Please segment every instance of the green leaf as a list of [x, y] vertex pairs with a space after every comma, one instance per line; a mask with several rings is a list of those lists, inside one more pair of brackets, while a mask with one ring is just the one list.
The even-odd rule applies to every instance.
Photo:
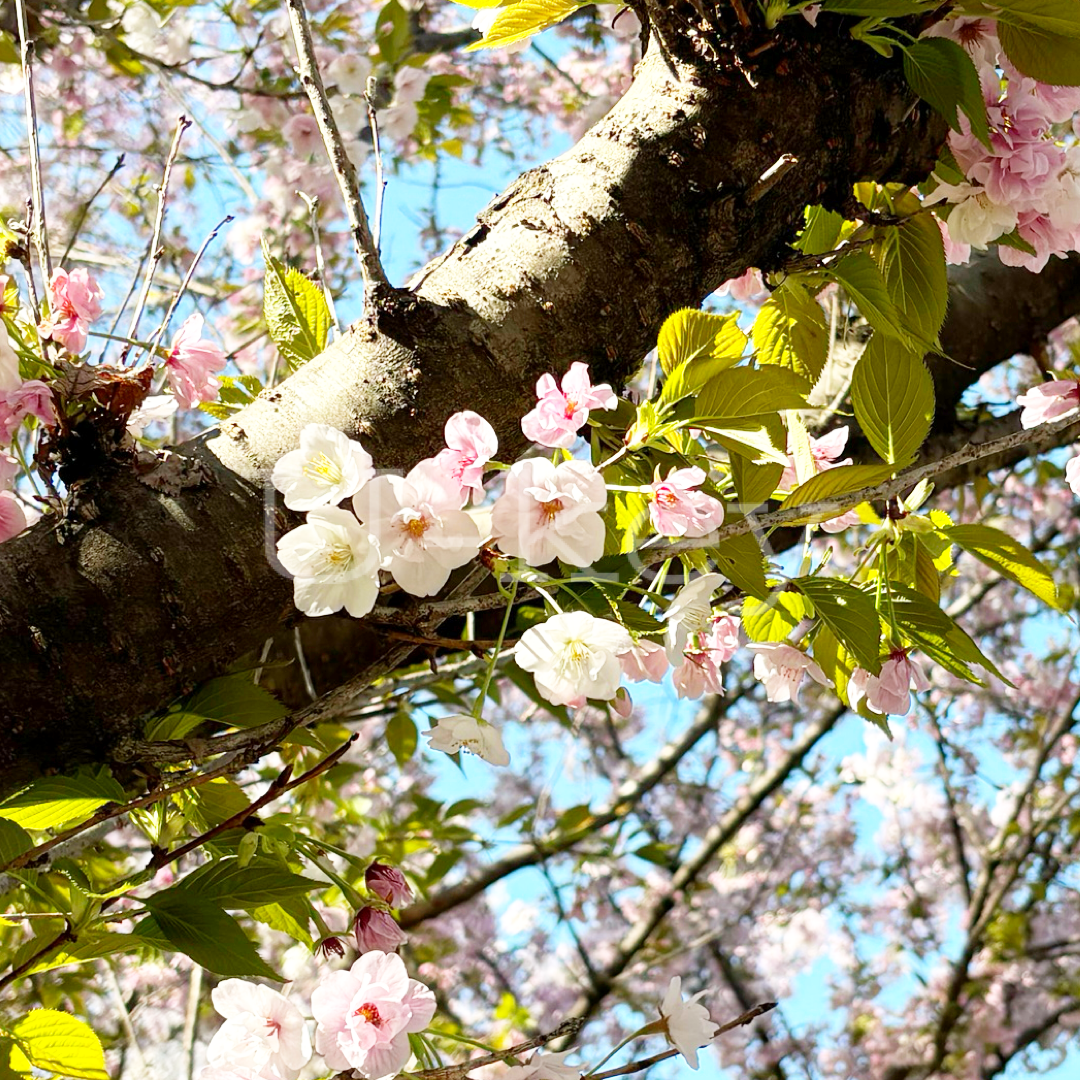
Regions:
[[[716, 564], [718, 569], [737, 587], [746, 594], [760, 598], [769, 597], [770, 591], [765, 575], [765, 561], [757, 541], [751, 533], [726, 538], [707, 550], [708, 555]], [[739, 519], [733, 515], [727, 519], [732, 522]]]
[[109, 1080], [109, 1075], [105, 1068], [104, 1054], [100, 1041], [94, 1031], [85, 1021], [68, 1013], [50, 1009], [35, 1009], [11, 1025], [10, 1030], [30, 1063], [36, 1068], [79, 1080]]
[[311, 948], [312, 940], [308, 927], [310, 920], [306, 903], [297, 898], [289, 901], [271, 904], [248, 910], [251, 917], [275, 930], [284, 933], [293, 939]]
[[948, 285], [943, 237], [935, 219], [928, 213], [914, 215], [888, 232], [889, 239], [882, 249], [881, 266], [890, 293], [900, 310], [905, 325], [913, 328], [922, 339], [936, 341], [945, 317], [948, 300]]
[[852, 15], [878, 19], [892, 18], [915, 14], [931, 9], [937, 5], [931, 0], [823, 0], [822, 10], [840, 14]]
[[915, 589], [924, 595], [933, 603], [940, 604], [940, 574], [935, 564], [933, 556], [927, 547], [916, 538], [915, 578]]
[[953, 130], [960, 132], [958, 108], [969, 118], [972, 133], [989, 148], [989, 123], [977, 71], [972, 60], [963, 47], [948, 38], [930, 36], [903, 48], [903, 66], [905, 77], [913, 90], [943, 116]]
[[1052, 608], [1063, 609], [1051, 574], [1029, 550], [1008, 534], [996, 528], [979, 524], [970, 524], [942, 528], [941, 532], [964, 550], [1004, 576], [1019, 584]]
[[1007, 23], [999, 23], [998, 28], [999, 41], [1008, 58], [1023, 74], [1049, 85], [1080, 86], [1080, 42], [1074, 37], [1060, 36], [1029, 27], [1014, 26]]
[[833, 250], [840, 238], [845, 219], [842, 215], [819, 205], [806, 207], [804, 212], [806, 223], [798, 240], [794, 246], [804, 253], [810, 255], [819, 255]]
[[660, 405], [671, 404], [695, 394], [708, 382], [717, 375], [738, 363], [742, 356], [725, 356], [721, 357], [705, 357], [688, 360], [679, 364], [664, 381], [658, 400]]
[[880, 672], [880, 620], [874, 601], [870, 596], [846, 582], [837, 579], [817, 577], [804, 577], [793, 580], [793, 584], [812, 601], [817, 614], [832, 631], [845, 648], [858, 662], [860, 666], [874, 674]]
[[183, 712], [215, 720], [236, 728], [251, 728], [286, 716], [289, 710], [268, 691], [252, 682], [250, 671], [211, 679], [202, 685], [181, 704]]
[[[277, 981], [280, 977], [262, 959], [237, 922], [222, 909], [197, 898], [192, 898], [179, 891], [171, 889], [145, 899], [145, 906], [151, 911], [151, 931], [155, 925], [169, 943], [204, 968], [220, 976], [263, 976]], [[143, 920], [135, 929], [142, 934], [147, 920]]]
[[[891, 476], [894, 471], [893, 466], [855, 465], [843, 465], [820, 472], [792, 491], [781, 505], [781, 509], [789, 509], [826, 499], [840, 497], [879, 483]], [[818, 523], [838, 516], [838, 511], [831, 510], [809, 514], [795, 519], [789, 524], [797, 525]]]
[[738, 498], [738, 509], [744, 514], [750, 513], [774, 494], [785, 466], [777, 462], [769, 462], [754, 464], [741, 455], [733, 453], [730, 457], [731, 472]]
[[827, 360], [829, 349], [829, 327], [820, 305], [799, 285], [786, 282], [763, 303], [753, 325], [752, 334], [759, 364], [776, 365], [789, 369], [814, 383], [819, 378]]
[[263, 315], [271, 338], [288, 364], [294, 369], [320, 354], [325, 349], [330, 327], [329, 311], [322, 290], [296, 269], [289, 268], [272, 256], [264, 239], [262, 246], [265, 264]]
[[809, 607], [803, 595], [784, 586], [774, 591], [767, 598], [745, 597], [742, 610], [742, 626], [751, 642], [783, 642], [809, 611]]
[[828, 271], [841, 285], [866, 321], [882, 334], [903, 340], [910, 340], [910, 336], [903, 328], [900, 321], [900, 314], [890, 294], [885, 280], [873, 259], [864, 251], [859, 250], [848, 254], [829, 267]]
[[248, 909], [280, 902], [285, 899], [304, 894], [315, 888], [321, 887], [321, 883], [298, 875], [273, 863], [255, 860], [242, 867], [236, 858], [223, 858], [203, 865], [170, 889], [156, 895], [161, 897], [174, 893], [196, 900], [207, 902], [225, 909]]
[[525, 39], [560, 22], [582, 5], [582, 0], [519, 0], [508, 7], [504, 7], [482, 40], [469, 45], [467, 51], [506, 46]]
[[151, 741], [161, 741], [173, 739], [182, 739], [207, 721], [206, 717], [183, 711], [171, 711], [159, 716], [155, 717], [148, 721], [144, 731], [144, 737]]
[[408, 46], [412, 38], [410, 26], [409, 14], [398, 0], [390, 0], [380, 10], [376, 20], [375, 39], [382, 58], [387, 64], [396, 65], [399, 58]]
[[387, 744], [399, 765], [403, 765], [410, 761], [415, 753], [418, 743], [418, 734], [417, 725], [407, 710], [399, 709], [391, 718], [386, 727], [386, 736]]
[[27, 829], [40, 830], [56, 828], [73, 821], [86, 819], [105, 803], [125, 801], [125, 792], [106, 766], [95, 772], [82, 770], [74, 776], [56, 776], [39, 779], [0, 805], [0, 816]]
[[205, 831], [233, 817], [251, 804], [248, 797], [234, 780], [224, 777], [219, 777], [207, 783], [174, 796], [184, 817], [200, 830]]
[[28, 969], [24, 974], [29, 975], [75, 965], [112, 955], [134, 953], [144, 942], [140, 935], [132, 933], [93, 933], [84, 931], [80, 933], [78, 941], [48, 954], [41, 960]]
[[807, 408], [806, 396], [809, 386], [805, 379], [781, 367], [769, 366], [762, 368], [734, 368], [724, 372], [709, 381], [699, 394], [697, 401], [697, 416], [720, 422], [779, 414], [781, 410]]
[[882, 459], [898, 467], [906, 466], [915, 456], [930, 430], [935, 408], [933, 381], [921, 357], [875, 333], [855, 366], [852, 381], [852, 402], [857, 421], [874, 449]]
[[981, 665], [1008, 685], [1013, 685], [983, 653], [972, 639], [946, 612], [917, 591], [892, 583], [889, 588], [889, 596], [881, 608], [881, 615], [897, 628], [906, 640], [919, 648], [938, 664], [959, 677], [979, 685], [986, 685], [971, 669], [970, 664]]
[[1025, 28], [1034, 27], [1050, 34], [1080, 39], [1080, 14], [1075, 0], [996, 0], [992, 5], [980, 3], [976, 0], [965, 0], [957, 6], [959, 10], [968, 11], [978, 16], [988, 16], [997, 20], [999, 27], [1003, 24], [1019, 26]]
[[732, 363], [742, 355], [748, 337], [737, 326], [737, 314], [719, 315], [688, 308], [676, 311], [666, 319], [659, 332], [657, 346], [659, 362], [664, 373], [669, 376], [681, 365], [711, 358], [732, 359]]
[[34, 846], [32, 839], [24, 828], [4, 818], [0, 818], [0, 865], [4, 865], [28, 851]]

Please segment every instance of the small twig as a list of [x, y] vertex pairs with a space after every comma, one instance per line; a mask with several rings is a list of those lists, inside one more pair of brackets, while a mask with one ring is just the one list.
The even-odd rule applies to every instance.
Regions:
[[[150, 259], [143, 285], [129, 328], [127, 336], [132, 339], [136, 337], [138, 326], [149, 295], [156, 269], [162, 254], [160, 243], [167, 203], [168, 191], [172, 170], [179, 151], [180, 142], [185, 131], [192, 123], [187, 117], [182, 115], [178, 119], [176, 130], [164, 167], [163, 178], [159, 189], [158, 204], [150, 247]], [[130, 348], [126, 347], [120, 354], [119, 363], [124, 365]]]
[[76, 241], [87, 216], [93, 204], [107, 185], [116, 175], [125, 163], [125, 155], [120, 153], [111, 169], [91, 196], [81, 205], [79, 213], [66, 246], [60, 260], [61, 265], [67, 262], [68, 257]]
[[66, 943], [75, 940], [75, 933], [69, 922], [57, 936], [0, 978], [0, 989], [4, 989], [57, 948]]
[[106, 974], [109, 989], [116, 1000], [122, 1027], [127, 1040], [128, 1048], [134, 1058], [137, 1073], [143, 1077], [150, 1076], [146, 1059], [139, 1042], [114, 968], [109, 958], [104, 958], [103, 963]]
[[160, 341], [167, 331], [177, 307], [188, 288], [198, 265], [208, 247], [225, 225], [233, 221], [233, 215], [227, 215], [214, 228], [205, 239], [194, 257], [170, 305], [162, 322], [155, 332], [150, 345], [150, 353], [151, 359], [157, 351]]
[[[312, 234], [315, 251], [316, 265], [321, 286], [336, 337], [342, 333], [335, 307], [333, 292], [328, 282], [318, 222], [319, 200], [317, 196], [310, 196], [298, 189], [296, 193], [308, 207]], [[378, 216], [382, 208], [377, 208], [376, 230], [378, 230], [382, 218]]]
[[409, 1075], [427, 1080], [459, 1080], [472, 1070], [487, 1065], [503, 1062], [510, 1058], [517, 1057], [526, 1051], [544, 1046], [557, 1039], [562, 1038], [572, 1039], [580, 1030], [585, 1021], [574, 1018], [565, 1021], [547, 1034], [537, 1036], [507, 1049], [472, 1059], [466, 1062], [444, 1067], [421, 1070]]
[[387, 181], [385, 180], [377, 112], [370, 94], [365, 94], [365, 100], [370, 131], [372, 135], [373, 151], [376, 173], [376, 192], [375, 219], [373, 236], [376, 252], [381, 255], [381, 238], [384, 198]]
[[20, 53], [23, 79], [24, 99], [30, 159], [33, 211], [33, 238], [38, 257], [42, 280], [42, 287], [47, 288], [52, 272], [52, 264], [48, 246], [35, 95], [34, 90], [32, 58], [34, 53], [34, 44], [29, 35], [26, 17], [25, 0], [16, 0], [15, 7], [21, 49]]
[[293, 635], [295, 652], [305, 688], [310, 701], [316, 701], [318, 697], [303, 647], [299, 624], [294, 628]]
[[298, 57], [298, 74], [312, 106], [331, 165], [345, 204], [355, 251], [358, 257], [365, 287], [365, 306], [375, 303], [377, 293], [389, 291], [391, 287], [380, 261], [378, 251], [360, 195], [356, 170], [347, 153], [331, 109], [316, 61], [310, 27], [302, 0], [286, 0]]
[[196, 963], [192, 968], [189, 978], [189, 988], [181, 1043], [183, 1056], [184, 1070], [182, 1074], [184, 1080], [192, 1080], [194, 1073], [195, 1058], [194, 1054], [199, 1005], [202, 989], [202, 978], [203, 968]]

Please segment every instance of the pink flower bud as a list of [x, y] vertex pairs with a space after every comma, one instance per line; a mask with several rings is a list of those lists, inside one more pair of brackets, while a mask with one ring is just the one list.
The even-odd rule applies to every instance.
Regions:
[[345, 947], [343, 942], [338, 937], [330, 935], [324, 938], [317, 945], [316, 950], [324, 959], [328, 960], [332, 957], [343, 957], [345, 954]]
[[633, 710], [633, 702], [631, 697], [625, 687], [620, 687], [615, 696], [610, 703], [610, 708], [614, 714], [624, 719], [629, 718]]
[[376, 860], [369, 865], [365, 873], [365, 884], [368, 890], [394, 908], [401, 908], [412, 901], [414, 895], [403, 874], [398, 869], [380, 863]]
[[354, 921], [354, 931], [359, 952], [364, 953], [373, 951], [392, 952], [409, 940], [389, 913], [373, 907], [365, 906], [358, 911]]

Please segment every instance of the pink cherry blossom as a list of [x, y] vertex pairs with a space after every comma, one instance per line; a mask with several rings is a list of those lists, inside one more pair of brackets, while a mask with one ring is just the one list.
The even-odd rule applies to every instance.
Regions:
[[412, 901], [413, 893], [401, 871], [394, 867], [383, 864], [375, 860], [365, 870], [365, 887], [373, 894], [394, 908], [401, 908]]
[[909, 659], [905, 650], [897, 649], [891, 653], [890, 658], [882, 664], [880, 675], [875, 676], [861, 668], [856, 668], [848, 684], [848, 696], [851, 707], [855, 710], [864, 697], [870, 709], [884, 715], [905, 716], [910, 710], [910, 690], [925, 691], [930, 685], [923, 671]]
[[221, 1070], [245, 1069], [267, 1080], [294, 1080], [311, 1057], [311, 1044], [304, 1019], [298, 1008], [281, 994], [269, 988], [239, 979], [226, 979], [213, 989], [211, 995], [215, 1008], [225, 1019], [208, 1046], [207, 1059], [210, 1066]]
[[[832, 468], [851, 463], [851, 459], [837, 460], [845, 449], [850, 429], [845, 425], [832, 430], [819, 438], [811, 437], [809, 439], [814, 475]], [[809, 476], [798, 479], [793, 445], [789, 434], [788, 443], [788, 462], [777, 486], [781, 489], [788, 489], [808, 480]]]
[[291, 117], [282, 128], [282, 135], [289, 143], [295, 156], [303, 160], [319, 153], [323, 146], [322, 140], [316, 119], [312, 115], [298, 114]]
[[724, 691], [721, 671], [715, 654], [708, 650], [695, 651], [688, 648], [683, 655], [682, 663], [672, 670], [672, 681], [678, 697], [693, 700], [700, 699], [706, 692], [723, 695]]
[[335, 1071], [356, 1069], [370, 1080], [377, 1080], [397, 1074], [407, 1063], [411, 1053], [407, 1034], [421, 1032], [430, 1023], [435, 1011], [435, 998], [431, 991], [420, 982], [408, 978], [404, 962], [396, 955], [373, 950], [361, 956], [349, 970], [329, 973], [311, 995], [312, 1012], [317, 1023], [316, 1048], [323, 1056], [327, 1067]]
[[466, 410], [455, 414], [448, 419], [445, 426], [445, 437], [447, 448], [439, 452], [434, 460], [441, 469], [461, 485], [463, 498], [471, 491], [477, 501], [483, 497], [483, 476], [486, 465], [498, 450], [498, 438], [490, 424], [476, 412]]
[[[724, 282], [716, 291], [716, 295], [722, 296], [727, 295], [733, 300], [740, 303], [752, 302], [762, 299], [768, 295], [768, 291], [765, 287], [760, 270], [753, 268], [749, 268], [739, 277]], [[806, 9], [802, 12], [805, 16]]]
[[51, 390], [47, 384], [39, 380], [28, 380], [15, 389], [7, 392], [0, 392], [0, 445], [9, 443], [20, 425], [26, 417], [33, 416], [46, 426], [56, 423], [56, 414]]
[[752, 643], [747, 647], [755, 653], [753, 673], [755, 677], [765, 685], [767, 700], [776, 703], [797, 700], [799, 688], [804, 676], [808, 674], [821, 685], [830, 687], [834, 684], [823, 672], [816, 662], [799, 649], [785, 643]]
[[42, 337], [54, 340], [72, 354], [79, 354], [85, 349], [89, 324], [101, 315], [102, 290], [88, 271], [79, 267], [70, 272], [58, 267], [53, 273], [49, 283], [49, 315], [40, 322], [38, 329]]
[[353, 497], [354, 511], [379, 542], [385, 565], [400, 587], [413, 596], [426, 596], [436, 594], [448, 580], [451, 570], [468, 562], [478, 553], [481, 539], [476, 524], [462, 509], [461, 486], [445, 474], [433, 458], [420, 461], [405, 477], [386, 475], [375, 477]]
[[1039, 384], [1017, 397], [1017, 404], [1023, 407], [1020, 419], [1023, 429], [1029, 429], [1063, 416], [1080, 407], [1080, 382], [1073, 380], [1055, 380]]
[[1066, 463], [1065, 470], [1065, 478], [1075, 495], [1080, 496], [1080, 456], [1075, 456]]
[[665, 480], [654, 482], [651, 486], [650, 516], [654, 529], [663, 536], [696, 538], [707, 535], [722, 524], [724, 517], [724, 506], [722, 502], [697, 490], [707, 477], [701, 468], [672, 469]]
[[387, 912], [371, 906], [364, 906], [357, 911], [353, 926], [358, 952], [365, 953], [375, 950], [386, 952], [394, 951], [401, 945], [406, 943], [408, 939], [391, 915]]
[[22, 506], [15, 495], [9, 491], [0, 491], [0, 542], [6, 541], [22, 532], [27, 526], [26, 516]]
[[1041, 272], [1052, 256], [1063, 257], [1076, 248], [1078, 241], [1077, 230], [1073, 224], [1063, 228], [1047, 214], [1032, 209], [1019, 212], [1016, 230], [1018, 235], [1035, 249], [1034, 254], [1004, 245], [998, 245], [998, 256], [1001, 262], [1010, 266], [1022, 266], [1034, 273]]
[[168, 356], [165, 361], [165, 370], [170, 387], [183, 407], [191, 408], [201, 401], [212, 400], [217, 394], [218, 382], [213, 373], [222, 369], [227, 361], [223, 351], [216, 343], [202, 337], [204, 321], [200, 313], [194, 313], [186, 319], [175, 336]]
[[590, 382], [587, 364], [575, 361], [563, 377], [560, 388], [551, 374], [542, 375], [537, 384], [538, 405], [523, 417], [521, 423], [522, 431], [528, 439], [545, 446], [568, 448], [573, 445], [578, 431], [587, 420], [591, 409], [614, 409], [618, 401], [610, 385], [605, 383], [594, 386]]
[[669, 666], [666, 649], [659, 643], [643, 638], [635, 643], [633, 647], [619, 656], [624, 675], [632, 681], [639, 682], [647, 680], [656, 683], [662, 682]]
[[504, 494], [495, 503], [492, 516], [492, 531], [502, 551], [509, 555], [522, 558], [532, 566], [542, 566], [556, 558], [578, 567], [589, 566], [603, 555], [605, 529], [600, 513], [606, 502], [607, 492], [603, 477], [594, 467], [583, 461], [573, 460], [554, 465], [546, 459], [531, 458], [517, 463], [508, 472]]
[[718, 663], [728, 662], [741, 646], [740, 630], [741, 624], [739, 619], [731, 615], [723, 614], [712, 619], [711, 625], [704, 634], [702, 639], [704, 647], [714, 654]]

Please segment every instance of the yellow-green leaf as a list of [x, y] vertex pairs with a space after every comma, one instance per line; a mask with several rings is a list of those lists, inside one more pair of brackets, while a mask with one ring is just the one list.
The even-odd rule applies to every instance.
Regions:
[[676, 311], [666, 319], [659, 332], [657, 346], [660, 365], [666, 375], [671, 375], [679, 365], [712, 358], [731, 358], [732, 364], [743, 354], [748, 336], [737, 326], [737, 315], [718, 315], [687, 308]]
[[504, 8], [481, 40], [469, 46], [467, 50], [501, 47], [516, 43], [557, 24], [582, 5], [581, 0], [518, 0], [518, 2]]
[[36, 1068], [79, 1080], [109, 1080], [109, 1075], [105, 1068], [104, 1053], [98, 1036], [85, 1021], [68, 1013], [50, 1009], [35, 1009], [17, 1021], [9, 1028], [28, 1060]]
[[294, 268], [289, 268], [272, 256], [264, 239], [262, 247], [266, 266], [263, 311], [270, 337], [288, 364], [294, 369], [318, 355], [325, 348], [330, 328], [329, 310], [321, 288]]
[[742, 625], [749, 639], [754, 642], [779, 642], [785, 640], [791, 632], [808, 613], [809, 608], [805, 597], [798, 592], [782, 587], [763, 599], [750, 596], [744, 599], [742, 611]]
[[[889, 477], [894, 470], [891, 466], [855, 465], [845, 465], [826, 470], [814, 476], [791, 492], [782, 504], [781, 509], [788, 509], [842, 496], [879, 483]], [[790, 524], [812, 524], [828, 520], [842, 512], [833, 509], [809, 514], [792, 520]]]
[[874, 600], [867, 594], [846, 582], [833, 578], [804, 577], [793, 580], [793, 584], [812, 601], [817, 615], [832, 631], [860, 666], [874, 674], [880, 671], [879, 659], [881, 626]]
[[922, 213], [911, 216], [900, 225], [891, 228], [881, 253], [881, 266], [891, 295], [901, 312], [904, 324], [914, 329], [921, 338], [935, 342], [945, 317], [948, 295], [945, 252], [941, 232], [932, 215]]
[[1074, 37], [1059, 36], [1035, 28], [1015, 26], [1001, 22], [998, 26], [999, 41], [1008, 58], [1023, 74], [1049, 85], [1080, 86], [1080, 40]]
[[806, 396], [809, 389], [807, 381], [793, 372], [776, 366], [761, 368], [734, 368], [720, 374], [707, 383], [698, 396], [696, 412], [698, 417], [725, 420], [776, 415], [782, 410], [807, 408]]
[[827, 360], [829, 345], [829, 327], [820, 305], [800, 285], [786, 282], [763, 303], [753, 325], [752, 334], [759, 364], [784, 366], [813, 382], [819, 378]]
[[964, 550], [1004, 576], [1019, 584], [1045, 603], [1056, 609], [1062, 607], [1051, 574], [1036, 557], [1018, 541], [1001, 530], [981, 524], [969, 524], [945, 528], [940, 531]]

